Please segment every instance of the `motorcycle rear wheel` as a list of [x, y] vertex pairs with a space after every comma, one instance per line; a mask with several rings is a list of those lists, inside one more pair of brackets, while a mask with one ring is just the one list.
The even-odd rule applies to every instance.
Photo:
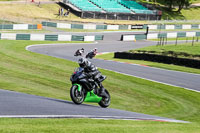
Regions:
[[85, 98], [84, 93], [83, 91], [78, 91], [78, 86], [77, 85], [73, 85], [70, 90], [70, 94], [72, 101], [76, 104], [81, 104], [84, 100], [84, 96]]
[[105, 108], [109, 106], [111, 101], [111, 98], [109, 93], [105, 88], [105, 94], [106, 92], [109, 97], [108, 98], [102, 97], [102, 100], [98, 103], [101, 107]]

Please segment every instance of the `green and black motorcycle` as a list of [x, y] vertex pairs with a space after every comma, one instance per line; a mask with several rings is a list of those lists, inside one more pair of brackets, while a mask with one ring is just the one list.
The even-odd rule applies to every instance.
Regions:
[[[105, 108], [109, 106], [110, 104], [110, 96], [109, 92], [105, 89], [106, 97], [102, 96], [99, 96], [99, 90], [97, 82], [95, 82], [92, 78], [88, 78], [88, 77], [83, 70], [84, 70], [83, 68], [79, 67], [80, 68], [76, 68], [70, 79], [72, 83], [72, 88], [71, 86], [70, 94], [72, 101], [76, 104], [80, 104], [84, 102], [91, 102], [98, 103], [101, 107]], [[101, 75], [99, 81], [101, 82], [105, 80], [106, 78], [106, 76]]]

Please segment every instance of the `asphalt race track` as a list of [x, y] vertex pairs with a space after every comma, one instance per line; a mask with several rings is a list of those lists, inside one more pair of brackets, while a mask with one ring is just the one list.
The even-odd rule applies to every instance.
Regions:
[[154, 116], [131, 112], [114, 109], [108, 108], [102, 108], [98, 106], [86, 105], [87, 104], [77, 105], [69, 101], [60, 100], [31, 95], [16, 92], [12, 91], [2, 90], [0, 88], [0, 118], [85, 118], [106, 119], [116, 119], [137, 120], [144, 120], [159, 121], [176, 122], [187, 123], [184, 121], [182, 121], [166, 118]]
[[[87, 105], [85, 104], [80, 105], [76, 105], [70, 101], [60, 100], [31, 95], [10, 91], [0, 89], [0, 117], [37, 118], [88, 118], [111, 119], [120, 119], [143, 120], [168, 121], [173, 122], [185, 122], [183, 121], [154, 116], [131, 112], [108, 108], [102, 108], [98, 106]], [[193, 90], [196, 91], [200, 91], [200, 82], [200, 74], [193, 74], [189, 73], [172, 71], [145, 66], [141, 65], [122, 63], [118, 62], [101, 60], [97, 59], [90, 60], [98, 67], [114, 71], [121, 73], [146, 79], [171, 85]], [[112, 37], [108, 37], [103, 41], [99, 41], [98, 43], [88, 44], [56, 44], [38, 45], [28, 46], [26, 49], [30, 51], [55, 57], [69, 60], [77, 62], [78, 58], [73, 56], [75, 51], [79, 48], [84, 48], [88, 52], [94, 48], [98, 48], [98, 52], [102, 53], [107, 52], [123, 51], [152, 45], [156, 45], [156, 42], [150, 41], [124, 42], [118, 41], [113, 41], [114, 36]]]

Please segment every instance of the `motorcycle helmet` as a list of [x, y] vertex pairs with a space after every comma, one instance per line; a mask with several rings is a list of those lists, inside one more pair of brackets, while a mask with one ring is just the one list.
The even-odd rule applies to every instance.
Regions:
[[78, 61], [79, 66], [83, 68], [85, 68], [88, 64], [88, 60], [84, 58], [80, 58]]

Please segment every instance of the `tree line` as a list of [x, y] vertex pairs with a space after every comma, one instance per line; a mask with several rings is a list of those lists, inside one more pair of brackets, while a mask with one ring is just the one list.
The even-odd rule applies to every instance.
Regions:
[[180, 12], [185, 6], [186, 8], [191, 4], [192, 0], [147, 0], [145, 1], [150, 1], [156, 3], [162, 3], [163, 4], [167, 7], [168, 7], [169, 10], [172, 11], [174, 7], [178, 7], [178, 10], [176, 11]]
[[185, 6], [186, 8], [191, 4], [191, 0], [164, 0], [166, 4], [166, 7], [167, 5], [170, 11], [171, 9], [172, 11], [173, 7], [178, 7], [178, 10], [176, 11], [180, 12]]

